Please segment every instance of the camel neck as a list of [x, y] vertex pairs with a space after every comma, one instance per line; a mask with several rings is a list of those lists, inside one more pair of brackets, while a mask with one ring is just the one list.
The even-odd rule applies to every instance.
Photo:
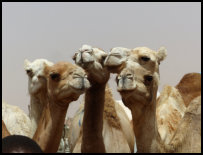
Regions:
[[105, 89], [106, 85], [105, 84], [99, 85], [101, 84], [94, 84], [86, 91], [85, 98], [84, 116], [83, 121], [83, 131], [82, 144], [81, 151], [86, 153], [87, 152], [95, 152], [93, 153], [101, 152], [105, 153], [105, 150], [102, 133], [103, 127], [103, 115], [104, 107]]
[[33, 138], [40, 146], [45, 153], [56, 153], [58, 149], [60, 142], [64, 125], [64, 123], [68, 107], [68, 103], [66, 107], [62, 107], [52, 101], [52, 103], [50, 102], [47, 104], [45, 106], [39, 121], [38, 127]]
[[147, 153], [151, 152], [151, 146], [156, 137], [157, 133], [156, 122], [156, 97], [153, 97], [152, 101], [149, 103], [145, 103], [140, 101], [133, 98], [128, 98], [127, 100], [123, 100], [124, 103], [128, 105], [129, 105], [130, 110], [131, 110], [133, 122], [133, 127], [136, 139], [137, 148], [137, 152], [143, 152]]
[[30, 96], [30, 101], [29, 116], [31, 121], [32, 131], [33, 136], [37, 128], [38, 123], [40, 119], [40, 117], [43, 111], [45, 104], [49, 103], [48, 102], [48, 98], [46, 90], [45, 91], [41, 91], [40, 93], [33, 95]]

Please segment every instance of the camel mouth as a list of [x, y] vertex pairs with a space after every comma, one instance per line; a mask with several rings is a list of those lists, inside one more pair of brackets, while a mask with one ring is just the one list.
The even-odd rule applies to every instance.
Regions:
[[79, 94], [81, 94], [85, 92], [90, 86], [90, 84], [87, 79], [82, 79], [82, 81], [80, 85], [70, 85], [70, 86], [74, 91], [75, 92]]
[[80, 88], [72, 86], [69, 86], [79, 94], [81, 94], [85, 92], [88, 88], [87, 88], [84, 86], [83, 86]]
[[135, 89], [117, 89], [118, 92], [122, 94], [128, 94], [133, 93]]

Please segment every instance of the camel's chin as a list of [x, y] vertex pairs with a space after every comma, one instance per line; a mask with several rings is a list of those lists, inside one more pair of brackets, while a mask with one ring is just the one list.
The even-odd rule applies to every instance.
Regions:
[[37, 94], [39, 91], [40, 93], [40, 91], [42, 87], [42, 85], [40, 84], [36, 84], [38, 85], [31, 85], [29, 89], [29, 93], [33, 95]]
[[125, 90], [127, 89], [123, 90], [118, 90], [118, 91], [121, 95], [122, 96], [128, 97], [132, 95], [134, 93], [134, 89]]

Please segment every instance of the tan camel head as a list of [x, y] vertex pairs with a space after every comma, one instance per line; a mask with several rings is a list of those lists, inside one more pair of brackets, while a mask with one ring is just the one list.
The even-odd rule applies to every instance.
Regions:
[[154, 94], [153, 94], [154, 89], [158, 87], [159, 79], [159, 74], [156, 72], [152, 72], [146, 69], [139, 64], [135, 62], [131, 62], [131, 63], [127, 65], [127, 67], [122, 70], [120, 74], [119, 73], [116, 79], [117, 81], [117, 89], [121, 95], [123, 100], [124, 99], [133, 98], [133, 99], [143, 101], [143, 103], [150, 102], [151, 102], [152, 98]]
[[[131, 62], [136, 62], [138, 63], [148, 70], [152, 71], [153, 73], [154, 71], [158, 72], [160, 62], [165, 59], [166, 55], [166, 50], [164, 47], [160, 47], [160, 48], [157, 52], [146, 47], [138, 47], [131, 50], [129, 49], [118, 47], [117, 48], [113, 48], [108, 56], [105, 61], [105, 65], [109, 67], [111, 72], [118, 73], [120, 73], [122, 69], [126, 67], [126, 62], [133, 61]], [[111, 69], [113, 66], [114, 70], [112, 71]]]
[[80, 66], [86, 70], [88, 74], [88, 80], [89, 78], [91, 82], [93, 80], [98, 82], [101, 83], [108, 80], [110, 74], [107, 69], [108, 68], [104, 67], [104, 61], [107, 56], [107, 53], [102, 50], [98, 48], [93, 48], [92, 46], [88, 45], [83, 45], [82, 48], [80, 48], [78, 52], [77, 51], [73, 57], [73, 61], [74, 60], [76, 64]]
[[28, 89], [30, 94], [35, 94], [39, 92], [43, 89], [46, 89], [46, 84], [47, 82], [45, 76], [44, 70], [45, 64], [50, 66], [54, 64], [53, 63], [48, 61], [49, 60], [43, 59], [36, 59], [35, 61], [31, 62], [29, 60], [25, 59], [24, 64], [24, 68], [27, 74], [29, 79], [28, 82]]
[[118, 73], [120, 69], [121, 70], [124, 67], [125, 63], [126, 60], [127, 62], [127, 59], [130, 55], [131, 49], [129, 49], [121, 47], [116, 47], [112, 49], [111, 50], [109, 54], [105, 60], [104, 65], [108, 67], [108, 70], [110, 70], [110, 72], [114, 73]]
[[63, 104], [69, 103], [72, 101], [77, 100], [80, 95], [85, 92], [86, 89], [90, 87], [90, 84], [88, 80], [87, 81], [87, 76], [84, 70], [80, 67], [67, 62], [61, 62], [57, 63], [52, 66], [47, 66], [46, 64], [45, 71], [48, 81], [48, 93], [50, 97], [52, 97], [53, 100]]

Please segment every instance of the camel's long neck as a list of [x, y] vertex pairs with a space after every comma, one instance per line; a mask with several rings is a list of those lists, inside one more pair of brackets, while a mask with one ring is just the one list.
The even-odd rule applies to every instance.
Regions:
[[30, 98], [29, 116], [31, 121], [32, 128], [31, 128], [32, 130], [33, 136], [37, 128], [39, 120], [40, 120], [40, 117], [43, 111], [44, 107], [48, 102], [48, 99], [46, 89], [45, 91], [41, 91], [41, 92], [35, 95], [31, 95]]
[[48, 103], [44, 109], [42, 115], [41, 115], [38, 127], [33, 138], [40, 146], [44, 152], [48, 153], [56, 153], [58, 149], [60, 142], [64, 125], [66, 114], [68, 108], [68, 104], [66, 107], [61, 107], [54, 103]]
[[100, 152], [105, 152], [104, 142], [103, 139], [102, 135], [103, 125], [103, 114], [104, 108], [105, 88], [105, 84], [102, 85], [98, 84], [94, 84], [86, 91], [85, 98], [84, 118], [83, 119], [83, 133], [81, 151], [84, 152], [95, 152], [93, 153]]
[[141, 101], [137, 100], [133, 98], [128, 98], [127, 100], [123, 100], [124, 103], [128, 103], [127, 104], [131, 110], [132, 114], [133, 124], [134, 131], [136, 139], [137, 149], [138, 151], [136, 152], [151, 152], [151, 146], [153, 141], [154, 141], [157, 134], [156, 121], [156, 116], [155, 118], [156, 110], [156, 95], [155, 95], [150, 103], [144, 103]]

